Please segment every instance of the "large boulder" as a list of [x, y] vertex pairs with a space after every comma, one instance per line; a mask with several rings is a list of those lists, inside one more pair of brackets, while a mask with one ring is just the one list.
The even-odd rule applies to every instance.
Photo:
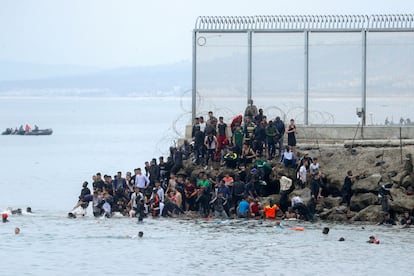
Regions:
[[350, 209], [353, 211], [359, 211], [369, 206], [370, 205], [375, 205], [378, 201], [378, 196], [374, 194], [370, 193], [365, 193], [361, 194], [356, 194], [351, 197], [350, 205]]
[[320, 204], [324, 206], [324, 208], [328, 208], [328, 209], [339, 206], [342, 200], [342, 198], [341, 197], [337, 197], [327, 196], [329, 197], [325, 197], [319, 200]]
[[370, 222], [375, 223], [379, 222], [382, 218], [383, 217], [381, 207], [380, 205], [371, 205], [358, 212], [353, 218], [352, 216], [351, 221], [366, 221]]
[[409, 188], [408, 187], [413, 185], [414, 181], [414, 175], [412, 174], [410, 175], [409, 175], [403, 178], [401, 185], [402, 186], [405, 188]]
[[361, 193], [374, 192], [378, 191], [379, 187], [380, 187], [379, 183], [381, 180], [381, 175], [379, 174], [373, 174], [365, 178], [357, 180], [354, 184], [353, 183], [352, 189], [354, 193]]
[[396, 188], [392, 188], [391, 190], [391, 194], [393, 199], [392, 202], [390, 199], [389, 204], [389, 205], [391, 209], [397, 212], [403, 212], [406, 210], [413, 210], [414, 208], [414, 197], [412, 194], [411, 196], [406, 194], [403, 189]]
[[337, 222], [344, 222], [348, 221], [348, 217], [346, 213], [345, 213], [332, 212], [328, 215], [327, 220], [329, 220]]
[[321, 210], [318, 215], [319, 215], [319, 218], [323, 220], [327, 219], [330, 214], [334, 211], [334, 208], [329, 209], [325, 208], [326, 209]]
[[342, 199], [341, 197], [336, 197], [328, 196], [330, 197], [325, 197], [318, 200], [315, 209], [317, 213], [319, 213], [323, 212], [327, 209], [330, 209], [339, 206]]
[[269, 204], [270, 200], [271, 200], [275, 201], [273, 202], [279, 205], [280, 201], [280, 194], [275, 194], [271, 195], [267, 196], [269, 197], [264, 197], [260, 198], [260, 200], [262, 207], [263, 207]]
[[324, 170], [324, 174], [326, 175], [326, 187], [328, 190], [330, 194], [336, 195], [340, 195], [341, 194], [340, 190], [341, 191], [344, 181], [344, 176], [337, 173], [338, 172], [334, 172], [326, 173]]
[[349, 218], [347, 208], [346, 206], [337, 206], [339, 207], [334, 207], [330, 209], [325, 208], [320, 214], [319, 212], [319, 217], [324, 220], [326, 220], [342, 222], [348, 221]]

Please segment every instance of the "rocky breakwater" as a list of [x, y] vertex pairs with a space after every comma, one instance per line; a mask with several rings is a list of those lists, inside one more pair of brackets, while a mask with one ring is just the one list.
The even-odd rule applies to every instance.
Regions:
[[[414, 177], [412, 161], [413, 145], [406, 145], [402, 147], [392, 146], [388, 143], [375, 143], [372, 147], [368, 144], [356, 147], [350, 147], [345, 144], [310, 144], [298, 146], [298, 159], [306, 152], [312, 157], [317, 157], [320, 164], [320, 169], [324, 175], [326, 187], [324, 193], [324, 197], [318, 200], [315, 206], [315, 211], [321, 220], [341, 222], [354, 222], [358, 221], [376, 223], [382, 220], [386, 208], [398, 222], [404, 210], [414, 211], [414, 196], [412, 192], [414, 188]], [[272, 167], [268, 185], [280, 187], [276, 176], [281, 171], [295, 182], [297, 172], [293, 169], [287, 169], [274, 159], [271, 163]], [[352, 195], [349, 207], [341, 203], [342, 199], [341, 192], [347, 170], [352, 170], [357, 177], [352, 186]], [[311, 200], [309, 184], [303, 189], [295, 189], [290, 195], [289, 199], [298, 194], [303, 200], [305, 204], [310, 204]], [[388, 206], [383, 206], [379, 195], [383, 185], [392, 186], [388, 190], [393, 199], [388, 201]], [[195, 176], [204, 169], [200, 167], [194, 167], [191, 162], [187, 162], [183, 170], [188, 176]], [[281, 198], [277, 192], [261, 199], [263, 206], [271, 199], [278, 203]], [[226, 168], [220, 167], [220, 173], [225, 172]], [[209, 174], [217, 174], [217, 171], [208, 171]]]

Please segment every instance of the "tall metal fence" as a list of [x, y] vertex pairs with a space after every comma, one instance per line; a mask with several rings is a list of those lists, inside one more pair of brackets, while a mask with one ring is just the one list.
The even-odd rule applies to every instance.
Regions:
[[193, 117], [211, 111], [228, 119], [243, 113], [250, 98], [258, 108], [263, 108], [270, 119], [280, 115], [284, 120], [293, 118], [298, 122], [306, 125], [325, 124], [353, 124], [360, 122], [364, 125], [399, 124], [411, 124], [414, 106], [414, 14], [397, 15], [324, 15], [270, 16], [209, 16], [197, 18], [193, 34], [193, 67], [192, 112]]

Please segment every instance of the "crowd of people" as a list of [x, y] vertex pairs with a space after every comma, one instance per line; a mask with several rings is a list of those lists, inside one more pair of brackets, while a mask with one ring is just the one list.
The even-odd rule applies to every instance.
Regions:
[[[191, 216], [226, 218], [231, 217], [273, 219], [278, 218], [314, 220], [316, 202], [328, 193], [325, 183], [325, 177], [321, 170], [317, 158], [312, 158], [305, 152], [299, 159], [296, 149], [296, 135], [298, 131], [292, 118], [287, 127], [279, 116], [270, 121], [261, 109], [257, 109], [250, 100], [245, 113], [234, 118], [228, 126], [222, 117], [216, 118], [211, 110], [206, 120], [201, 116], [194, 119], [191, 141], [186, 141], [179, 148], [170, 147], [170, 154], [165, 162], [164, 157], [154, 158], [149, 162], [145, 162], [144, 169], [136, 168], [133, 173], [127, 172], [125, 176], [119, 171], [115, 176], [96, 174], [92, 180], [92, 192], [88, 187], [88, 182], [84, 181], [79, 200], [74, 209], [79, 208], [84, 211], [92, 203], [93, 215], [111, 217], [116, 211], [124, 216], [135, 217], [141, 222], [145, 216], [179, 216], [184, 214]], [[349, 205], [351, 193], [350, 188], [353, 181], [352, 172], [348, 172], [343, 189], [343, 203]], [[294, 189], [302, 189], [309, 186], [311, 193], [311, 203], [306, 205], [298, 195], [289, 198]], [[190, 163], [196, 168], [201, 168], [196, 175], [188, 176], [183, 168], [184, 162]], [[265, 205], [260, 202], [261, 198], [273, 194], [280, 194], [278, 205], [272, 201]], [[294, 177], [286, 175], [285, 170], [295, 170]], [[274, 162], [285, 168], [275, 172]], [[72, 211], [68, 216], [75, 217], [80, 214]], [[283, 144], [287, 136], [287, 146]]]

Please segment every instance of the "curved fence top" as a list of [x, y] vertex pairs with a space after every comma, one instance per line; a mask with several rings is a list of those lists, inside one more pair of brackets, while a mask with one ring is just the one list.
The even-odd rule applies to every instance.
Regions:
[[259, 16], [201, 16], [197, 18], [195, 25], [195, 31], [200, 30], [228, 31], [241, 30], [388, 30], [392, 29], [407, 30], [414, 30], [414, 14], [392, 14], [388, 15], [382, 14], [380, 15], [299, 15]]

